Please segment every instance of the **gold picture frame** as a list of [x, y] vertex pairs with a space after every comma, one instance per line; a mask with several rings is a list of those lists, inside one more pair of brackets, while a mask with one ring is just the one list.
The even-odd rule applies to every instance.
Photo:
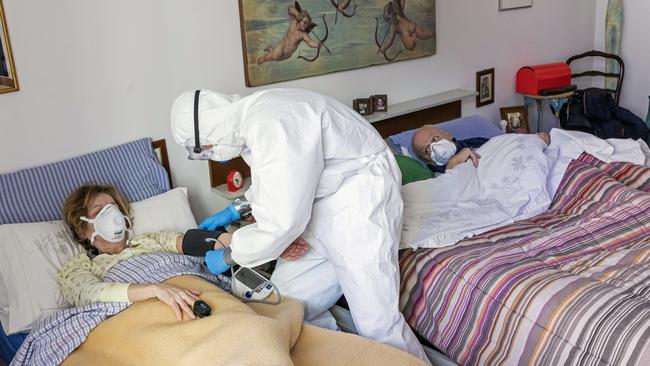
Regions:
[[14, 63], [11, 46], [5, 14], [4, 8], [2, 0], [0, 0], [0, 94], [19, 90], [19, 86]]
[[501, 119], [507, 121], [506, 132], [509, 133], [517, 133], [528, 134], [530, 130], [528, 120], [528, 109], [524, 106], [514, 106], [508, 107], [500, 108]]
[[259, 0], [239, 0], [240, 27], [246, 87], [253, 87], [278, 82], [412, 59], [434, 55], [437, 51], [436, 22], [436, 0], [410, 0], [406, 6], [404, 1], [390, 0], [329, 0], [293, 0], [281, 1]]

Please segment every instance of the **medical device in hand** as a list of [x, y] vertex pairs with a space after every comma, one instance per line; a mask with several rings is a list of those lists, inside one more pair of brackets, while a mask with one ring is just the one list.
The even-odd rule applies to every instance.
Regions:
[[211, 314], [211, 308], [207, 303], [202, 300], [198, 300], [194, 302], [193, 307], [193, 312], [196, 317], [201, 318], [212, 315]]
[[[245, 301], [250, 302], [260, 302], [268, 304], [278, 304], [281, 300], [280, 294], [274, 284], [251, 268], [241, 267], [232, 274], [232, 293]], [[275, 291], [278, 295], [278, 301], [266, 301], [265, 299]]]
[[242, 218], [251, 213], [252, 209], [250, 204], [245, 198], [237, 198], [228, 206], [223, 210], [207, 218], [199, 224], [199, 229], [215, 230], [218, 227], [225, 227], [233, 222]]

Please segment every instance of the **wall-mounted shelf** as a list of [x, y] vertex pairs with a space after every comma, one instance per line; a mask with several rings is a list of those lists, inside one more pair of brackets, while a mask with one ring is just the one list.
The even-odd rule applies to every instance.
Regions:
[[[400, 103], [390, 104], [387, 112], [378, 112], [366, 118], [380, 134], [384, 138], [406, 130], [420, 127], [425, 124], [433, 124], [454, 119], [461, 117], [461, 100], [468, 98], [474, 98], [477, 93], [466, 89], [455, 89], [448, 91]], [[210, 174], [210, 179], [212, 190], [229, 200], [242, 196], [245, 189], [235, 193], [228, 192], [224, 183], [230, 171], [234, 169], [240, 171], [246, 179], [245, 184], [246, 190], [250, 182], [250, 169], [241, 158], [236, 158], [225, 163], [209, 162]]]
[[476, 96], [477, 92], [464, 89], [456, 89], [429, 96], [394, 104], [389, 104], [387, 112], [376, 112], [371, 115], [365, 117], [371, 123], [373, 123], [392, 118], [438, 106]]
[[244, 179], [244, 184], [242, 188], [235, 192], [229, 192], [227, 189], [227, 184], [222, 184], [212, 188], [211, 190], [216, 193], [229, 200], [233, 200], [240, 197], [244, 196], [244, 193], [247, 191], [251, 184], [251, 179], [252, 178], [248, 177]]

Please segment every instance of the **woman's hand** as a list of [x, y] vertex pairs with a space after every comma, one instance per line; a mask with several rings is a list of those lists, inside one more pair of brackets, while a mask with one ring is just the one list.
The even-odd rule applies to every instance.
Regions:
[[473, 163], [474, 167], [478, 167], [479, 161], [481, 157], [478, 153], [469, 148], [464, 148], [450, 159], [447, 165], [447, 169], [453, 169], [454, 167], [471, 159], [472, 163]]
[[155, 297], [169, 306], [174, 312], [178, 321], [182, 321], [182, 311], [191, 319], [196, 319], [192, 309], [194, 302], [200, 299], [198, 296], [200, 291], [186, 289], [166, 284], [152, 284], [152, 289], [153, 297]]
[[308, 243], [301, 237], [298, 237], [292, 244], [291, 243], [279, 257], [289, 261], [294, 261], [306, 255], [310, 248]]

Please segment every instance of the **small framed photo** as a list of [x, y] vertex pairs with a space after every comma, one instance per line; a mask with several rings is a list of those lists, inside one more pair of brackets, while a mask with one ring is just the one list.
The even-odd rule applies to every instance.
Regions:
[[477, 72], [476, 78], [477, 92], [476, 103], [477, 107], [481, 107], [490, 104], [494, 103], [494, 86], [495, 68], [484, 70]]
[[533, 5], [533, 0], [499, 0], [499, 11], [511, 10], [532, 7]]
[[379, 95], [374, 95], [373, 98], [374, 105], [373, 112], [387, 112], [388, 110], [387, 95], [383, 94]]
[[501, 118], [507, 122], [506, 133], [520, 133], [525, 134], [529, 133], [528, 116], [528, 112], [525, 106], [514, 106], [512, 107], [500, 108], [500, 112]]
[[372, 114], [372, 106], [370, 98], [358, 98], [353, 100], [353, 109], [357, 111], [360, 115], [366, 116]]

